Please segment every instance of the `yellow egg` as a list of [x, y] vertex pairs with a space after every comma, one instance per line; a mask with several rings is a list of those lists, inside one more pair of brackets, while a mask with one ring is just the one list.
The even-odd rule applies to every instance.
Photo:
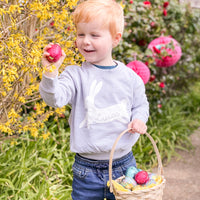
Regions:
[[[122, 191], [126, 192], [131, 191], [125, 188], [117, 182], [114, 180], [112, 180], [112, 183], [116, 190], [121, 191]], [[108, 188], [110, 185], [109, 180], [107, 183]]]

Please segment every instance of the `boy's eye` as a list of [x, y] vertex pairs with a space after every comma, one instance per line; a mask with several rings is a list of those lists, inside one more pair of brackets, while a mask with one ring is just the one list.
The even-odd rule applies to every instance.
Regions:
[[80, 37], [83, 37], [85, 35], [81, 33], [77, 35]]
[[92, 34], [92, 37], [101, 37], [97, 34]]

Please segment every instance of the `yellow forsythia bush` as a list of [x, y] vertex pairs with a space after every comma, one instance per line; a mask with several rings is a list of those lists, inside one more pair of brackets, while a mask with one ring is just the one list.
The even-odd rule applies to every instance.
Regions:
[[59, 43], [67, 56], [62, 66], [69, 64], [75, 64], [75, 61], [80, 60], [74, 47], [74, 28], [72, 22], [71, 13], [78, 0], [9, 0], [0, 0], [0, 138], [10, 135], [28, 132], [35, 137], [39, 136], [38, 130], [44, 128], [44, 123], [54, 112], [63, 113], [62, 109], [53, 110], [52, 108], [48, 108], [46, 104], [41, 99], [39, 92], [39, 84], [42, 75], [41, 58], [44, 47], [50, 42]]

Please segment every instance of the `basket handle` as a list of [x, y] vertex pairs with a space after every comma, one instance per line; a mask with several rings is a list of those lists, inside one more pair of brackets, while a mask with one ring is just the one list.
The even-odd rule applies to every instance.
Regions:
[[[113, 192], [112, 175], [112, 165], [113, 157], [115, 149], [116, 146], [121, 137], [130, 130], [132, 129], [127, 129], [125, 130], [119, 135], [115, 141], [111, 150], [109, 162], [109, 178], [110, 188], [110, 192]], [[157, 146], [154, 140], [150, 135], [149, 133], [145, 133], [145, 134], [150, 140], [152, 144], [158, 160], [158, 175], [163, 175], [163, 168], [160, 154], [159, 153]]]

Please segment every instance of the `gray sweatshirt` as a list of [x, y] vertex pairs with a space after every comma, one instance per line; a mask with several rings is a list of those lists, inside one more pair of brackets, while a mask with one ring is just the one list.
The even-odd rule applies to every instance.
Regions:
[[[86, 62], [83, 63], [81, 67], [76, 65], [72, 66], [67, 66], [63, 72], [55, 78], [49, 78], [44, 75], [40, 84], [40, 93], [42, 98], [49, 106], [56, 107], [61, 107], [71, 103], [72, 108], [69, 121], [70, 127], [70, 148], [72, 152], [78, 153], [83, 156], [88, 158], [100, 160], [105, 160], [109, 159], [109, 155], [113, 144], [118, 135], [128, 127], [129, 122], [135, 119], [139, 119], [146, 123], [149, 115], [149, 105], [145, 93], [145, 87], [141, 78], [132, 70], [119, 61], [115, 61], [118, 66], [108, 68], [98, 67]], [[114, 158], [119, 158], [125, 155], [132, 150], [132, 147], [139, 138], [139, 134], [126, 133], [120, 140], [114, 152]]]

